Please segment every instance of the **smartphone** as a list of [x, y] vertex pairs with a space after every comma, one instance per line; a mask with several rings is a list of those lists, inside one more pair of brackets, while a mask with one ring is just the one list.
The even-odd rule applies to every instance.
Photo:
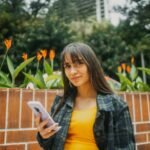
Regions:
[[[38, 101], [28, 101], [27, 103], [29, 107], [30, 107], [33, 112], [35, 116], [38, 116], [39, 113], [41, 113], [41, 121], [48, 119], [49, 120], [46, 127], [48, 127], [54, 124], [55, 122], [48, 112], [47, 112], [42, 104]], [[57, 131], [60, 127], [59, 125], [58, 128], [56, 129]]]

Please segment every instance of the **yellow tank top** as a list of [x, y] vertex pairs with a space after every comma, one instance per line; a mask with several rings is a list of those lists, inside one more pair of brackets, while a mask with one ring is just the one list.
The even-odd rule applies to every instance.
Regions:
[[95, 142], [93, 131], [93, 126], [95, 121], [96, 113], [96, 106], [85, 110], [74, 110], [72, 114], [70, 125], [68, 132], [67, 138], [64, 146], [64, 150], [98, 150], [98, 148]]

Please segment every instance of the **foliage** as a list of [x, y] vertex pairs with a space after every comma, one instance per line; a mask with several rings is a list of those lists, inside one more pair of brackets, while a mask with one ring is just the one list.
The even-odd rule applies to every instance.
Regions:
[[[7, 38], [12, 39], [12, 46], [10, 51], [5, 51], [5, 44], [0, 44], [0, 67], [2, 72], [0, 78], [0, 83], [2, 80], [2, 75], [4, 80], [12, 84], [12, 77], [8, 65], [5, 61], [13, 60], [13, 65], [16, 69], [22, 62], [21, 57], [22, 53], [29, 54], [31, 58], [42, 49], [48, 49], [46, 50], [54, 49], [56, 53], [54, 67], [52, 61], [49, 62], [48, 56], [45, 59], [39, 55], [40, 60], [35, 60], [28, 64], [28, 68], [24, 67], [19, 73], [15, 79], [13, 87], [21, 84], [16, 82], [24, 81], [21, 86], [24, 87], [30, 82], [32, 82], [25, 74], [29, 74], [33, 77], [39, 76], [45, 74], [49, 71], [44, 69], [44, 63], [50, 64], [52, 70], [57, 68], [59, 68], [60, 59], [60, 54], [64, 46], [69, 43], [75, 41], [83, 41], [90, 45], [94, 50], [100, 61], [102, 61], [102, 65], [107, 75], [116, 79], [115, 68], [122, 62], [128, 63], [129, 57], [133, 54], [139, 61], [141, 58], [141, 51], [143, 54], [146, 67], [150, 66], [150, 52], [149, 48], [150, 40], [149, 30], [150, 30], [149, 22], [150, 10], [148, 1], [142, 0], [129, 0], [130, 3], [123, 8], [119, 8], [119, 11], [127, 16], [125, 20], [120, 22], [119, 26], [114, 27], [108, 22], [97, 23], [97, 22], [89, 17], [88, 13], [92, 13], [94, 9], [91, 7], [85, 11], [81, 11], [82, 3], [86, 6], [92, 6], [93, 2], [90, 0], [85, 1], [83, 0], [64, 0], [54, 1], [53, 6], [50, 0], [44, 0], [46, 1], [38, 0], [30, 1], [28, 6], [25, 0], [0, 0], [0, 42]], [[137, 61], [135, 66], [141, 66], [141, 62]], [[25, 76], [21, 75], [23, 70]], [[148, 75], [148, 82], [150, 81], [150, 77]], [[36, 88], [40, 88], [34, 83]], [[6, 58], [8, 54], [10, 58]], [[42, 71], [37, 72], [38, 69]]]
[[[49, 7], [50, 0], [46, 0], [44, 4], [42, 1], [38, 1], [30, 2], [29, 5], [29, 9], [25, 4], [25, 0], [17, 1], [19, 0], [4, 0], [1, 2], [0, 9], [0, 14], [1, 12], [0, 19], [0, 31], [1, 29], [0, 37], [0, 41], [1, 41], [6, 38], [12, 38], [13, 40], [13, 44], [12, 42], [13, 47], [9, 53], [11, 54], [11, 58], [14, 59], [14, 64], [15, 66], [19, 65], [20, 62], [21, 64], [21, 60], [20, 56], [21, 56], [23, 52], [30, 53], [31, 58], [39, 49], [45, 48], [43, 49], [46, 49], [51, 48], [56, 50], [57, 51], [57, 55], [55, 59], [55, 65], [57, 65], [58, 67], [59, 61], [59, 56], [60, 52], [65, 45], [71, 41], [72, 34], [70, 33], [69, 28], [62, 20], [55, 15], [54, 14], [50, 14], [45, 10]], [[4, 49], [4, 45], [0, 45], [0, 54], [3, 54]], [[33, 69], [36, 64], [33, 64]], [[2, 58], [1, 60], [0, 58], [0, 64], [1, 62]], [[37, 9], [39, 10], [34, 10]]]
[[[16, 85], [15, 80], [18, 75], [28, 64], [32, 62], [34, 58], [31, 58], [25, 61], [15, 68], [14, 67], [12, 62], [10, 58], [7, 56], [7, 64], [9, 71], [10, 75], [5, 73], [0, 70], [0, 87], [16, 87]], [[11, 80], [9, 76], [11, 75]]]
[[[46, 59], [47, 54], [47, 50], [43, 49], [38, 52], [37, 55], [37, 70], [34, 76], [30, 70], [27, 74], [27, 70], [26, 66], [32, 63], [35, 57], [31, 58], [28, 59], [28, 57], [27, 53], [23, 53], [22, 58], [25, 60], [15, 68], [12, 61], [7, 54], [8, 53], [5, 53], [3, 61], [1, 65], [0, 72], [0, 87], [8, 87], [10, 88], [18, 86], [21, 87], [27, 87], [31, 88], [28, 85], [29, 83], [33, 85], [33, 88], [47, 88], [45, 89], [54, 88], [62, 88], [63, 86], [61, 75], [55, 72], [53, 72], [53, 63], [55, 55], [55, 54], [54, 50], [50, 50], [49, 57], [50, 57], [51, 67]], [[24, 80], [20, 86], [17, 82], [16, 84], [16, 79], [21, 72], [22, 74], [22, 71], [25, 76]], [[4, 73], [6, 72], [2, 71], [3, 67], [3, 63], [5, 60], [6, 57], [7, 59], [7, 65], [9, 72], [10, 73]], [[43, 72], [39, 70], [40, 60], [41, 62], [43, 57], [43, 68], [44, 68]], [[10, 43], [8, 48], [8, 42], [5, 42], [6, 48], [7, 46], [7, 52], [11, 47]], [[10, 40], [6, 40], [4, 41], [8, 41]]]
[[53, 2], [55, 3], [52, 5], [53, 6], [49, 8], [49, 12], [47, 13], [52, 14], [54, 14], [58, 16], [62, 20], [66, 22], [69, 22], [73, 20], [77, 20], [78, 18], [78, 14], [79, 16], [78, 12], [78, 8], [75, 1], [71, 0], [58, 0]]
[[49, 8], [49, 12], [47, 13], [53, 14], [53, 13], [57, 15], [58, 17], [62, 19], [67, 23], [71, 23], [72, 21], [76, 22], [74, 21], [84, 21], [90, 17], [94, 18], [96, 21], [96, 17], [94, 16], [95, 12], [95, 2], [91, 0], [85, 0], [87, 1], [83, 0], [56, 0], [58, 1], [54, 1], [53, 6]]
[[118, 35], [114, 27], [108, 23], [106, 22], [103, 23], [95, 24], [95, 26], [93, 26], [93, 31], [86, 39], [87, 43], [92, 47], [100, 61], [102, 62], [102, 65], [104, 69], [107, 74], [108, 75], [114, 78], [116, 78], [114, 72], [115, 68], [122, 62], [126, 62], [129, 59], [130, 55], [130, 49], [127, 45], [125, 41], [123, 41], [121, 37]]
[[28, 73], [24, 73], [24, 74], [29, 81], [30, 82], [32, 83], [34, 88], [45, 89], [54, 89], [63, 88], [63, 82], [61, 76], [61, 74], [59, 74], [55, 73], [55, 72], [48, 75], [47, 73], [43, 74], [40, 70], [38, 71], [37, 71], [35, 75], [32, 75]]
[[[124, 39], [129, 46], [130, 44], [130, 46], [132, 50], [132, 54], [136, 56], [137, 59], [140, 59], [141, 55], [141, 51], [142, 53], [143, 51], [144, 57], [145, 66], [148, 67], [150, 66], [150, 41], [150, 17], [150, 6], [149, 1], [143, 0], [129, 0], [126, 4], [115, 9], [123, 14], [122, 15], [126, 16], [126, 19], [121, 21], [118, 27], [117, 26], [118, 34], [122, 37], [123, 41]], [[137, 63], [137, 66], [142, 66], [142, 64], [139, 60]]]
[[20, 33], [23, 32], [24, 32], [26, 24], [25, 25], [25, 21], [29, 20], [30, 18], [29, 14], [28, 13], [25, 9], [26, 3], [25, 5], [25, 0], [3, 0], [0, 4], [0, 32], [1, 30], [0, 36], [0, 40], [2, 40], [9, 37], [15, 36]]
[[138, 74], [138, 70], [139, 70], [143, 71], [147, 73], [147, 75], [150, 75], [150, 69], [146, 68], [140, 68], [142, 67], [136, 68], [134, 64], [131, 65], [131, 69], [128, 65], [126, 68], [126, 64], [122, 64], [122, 70], [120, 66], [119, 67], [118, 72], [117, 74], [120, 80], [121, 86], [120, 90], [123, 91], [150, 91], [150, 86], [148, 84], [144, 83], [142, 79]]

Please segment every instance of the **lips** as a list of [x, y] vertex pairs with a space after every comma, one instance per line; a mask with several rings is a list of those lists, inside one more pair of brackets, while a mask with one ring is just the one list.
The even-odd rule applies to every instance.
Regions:
[[81, 77], [72, 77], [71, 80], [74, 81], [79, 79]]

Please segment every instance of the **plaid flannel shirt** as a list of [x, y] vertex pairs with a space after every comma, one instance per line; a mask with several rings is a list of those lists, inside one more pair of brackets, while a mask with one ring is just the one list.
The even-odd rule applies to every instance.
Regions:
[[[100, 150], [135, 150], [135, 142], [132, 123], [131, 120], [128, 107], [126, 103], [119, 96], [115, 95], [102, 95], [98, 94], [96, 99], [97, 103], [97, 110], [96, 119], [93, 128], [94, 135], [96, 144], [99, 149]], [[37, 139], [39, 143], [44, 150], [62, 150], [64, 149], [65, 139], [66, 141], [69, 126], [73, 109], [74, 102], [73, 97], [67, 97], [66, 102], [56, 115], [54, 116], [54, 120], [59, 123], [59, 125], [63, 127], [54, 135], [48, 139], [42, 139], [40, 135], [38, 133], [37, 135]], [[58, 106], [60, 102], [60, 98], [61, 97], [57, 96], [56, 97], [51, 110], [51, 113], [55, 112], [54, 111]]]

